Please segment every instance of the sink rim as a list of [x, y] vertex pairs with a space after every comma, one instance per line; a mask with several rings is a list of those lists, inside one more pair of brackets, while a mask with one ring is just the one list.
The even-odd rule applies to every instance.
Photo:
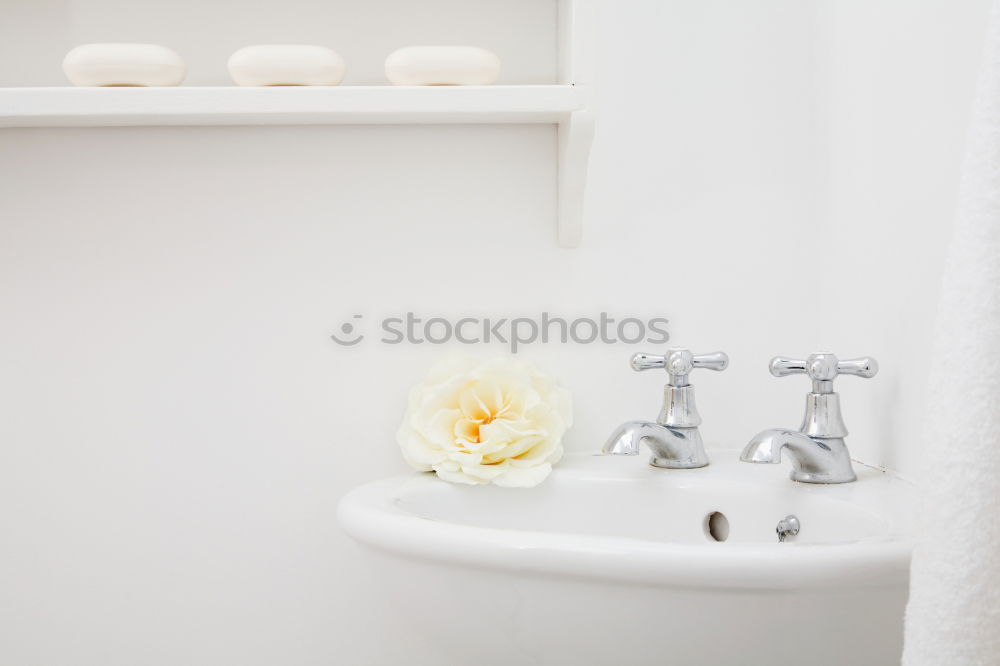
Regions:
[[[487, 527], [424, 518], [398, 507], [395, 499], [408, 490], [442, 482], [432, 475], [415, 473], [369, 482], [348, 492], [338, 503], [337, 518], [344, 530], [359, 542], [382, 552], [448, 564], [502, 571], [674, 587], [784, 590], [907, 584], [914, 539], [911, 534], [894, 531], [897, 526], [889, 514], [890, 534], [848, 542], [802, 543], [707, 542], [700, 544], [654, 541], [622, 536], [548, 532]], [[897, 492], [913, 493], [913, 485], [895, 475], [856, 463], [859, 480], [852, 484], [829, 486], [795, 484], [791, 490], [851, 503], [871, 512], [872, 508], [857, 501]], [[713, 465], [699, 470], [654, 470], [635, 458], [602, 457], [599, 465], [607, 466], [596, 473], [602, 478], [639, 478], [653, 474], [668, 483], [684, 483], [713, 476]], [[740, 481], [752, 484], [791, 483], [786, 465], [732, 465], [734, 451], [714, 450], [715, 475], [722, 476], [740, 470]], [[591, 455], [569, 455], [552, 473], [568, 477], [593, 475], [598, 468]]]

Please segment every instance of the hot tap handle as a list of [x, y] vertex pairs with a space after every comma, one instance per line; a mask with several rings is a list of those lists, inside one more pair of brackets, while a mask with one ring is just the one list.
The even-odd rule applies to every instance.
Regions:
[[728, 356], [722, 352], [694, 355], [686, 348], [670, 348], [665, 355], [653, 355], [642, 353], [635, 354], [631, 360], [631, 367], [637, 371], [659, 368], [665, 369], [670, 377], [669, 384], [676, 387], [683, 387], [688, 386], [688, 374], [694, 369], [702, 368], [718, 371], [725, 370], [729, 362]]
[[873, 378], [878, 373], [878, 364], [874, 358], [866, 357], [841, 361], [833, 354], [829, 352], [817, 352], [812, 354], [806, 360], [790, 359], [776, 357], [770, 361], [770, 373], [776, 377], [781, 377], [793, 374], [806, 374], [812, 379], [815, 393], [832, 393], [832, 381], [841, 374], [851, 375], [867, 378]]
[[666, 360], [665, 356], [659, 355], [653, 355], [642, 353], [638, 353], [633, 355], [630, 361], [630, 365], [634, 371], [640, 371], [665, 367]]
[[723, 352], [714, 352], [700, 355], [694, 355], [692, 358], [692, 367], [712, 370], [717, 371], [723, 371], [728, 367], [729, 361], [728, 355]]

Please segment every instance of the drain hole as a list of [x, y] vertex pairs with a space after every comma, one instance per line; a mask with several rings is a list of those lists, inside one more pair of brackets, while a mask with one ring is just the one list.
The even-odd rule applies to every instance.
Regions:
[[726, 541], [729, 535], [730, 529], [729, 522], [726, 516], [720, 512], [713, 512], [706, 516], [704, 526], [706, 532], [709, 537], [715, 541], [720, 542]]

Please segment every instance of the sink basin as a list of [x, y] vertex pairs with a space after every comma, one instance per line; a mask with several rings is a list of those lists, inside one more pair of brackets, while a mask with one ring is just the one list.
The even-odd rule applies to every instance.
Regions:
[[[913, 486], [897, 477], [856, 463], [859, 482], [831, 487], [790, 482], [787, 465], [755, 465], [738, 462], [739, 451], [714, 450], [710, 467], [691, 470], [659, 470], [634, 457], [568, 456], [542, 485], [529, 489], [448, 485], [425, 473], [372, 482], [346, 494], [337, 515], [344, 529], [367, 549], [384, 598], [399, 611], [400, 625], [424, 639], [430, 663], [443, 664], [793, 664], [898, 664], [911, 549]], [[802, 529], [780, 544], [775, 525], [790, 514], [797, 517]]]

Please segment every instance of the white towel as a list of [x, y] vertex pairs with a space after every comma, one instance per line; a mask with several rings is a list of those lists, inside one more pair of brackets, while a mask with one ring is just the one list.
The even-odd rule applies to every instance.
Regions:
[[903, 666], [1000, 666], [1000, 0], [994, 4], [963, 170], [956, 223], [946, 266], [931, 367], [925, 469], [921, 480], [924, 491], [923, 532], [912, 562], [910, 598], [906, 614]]

